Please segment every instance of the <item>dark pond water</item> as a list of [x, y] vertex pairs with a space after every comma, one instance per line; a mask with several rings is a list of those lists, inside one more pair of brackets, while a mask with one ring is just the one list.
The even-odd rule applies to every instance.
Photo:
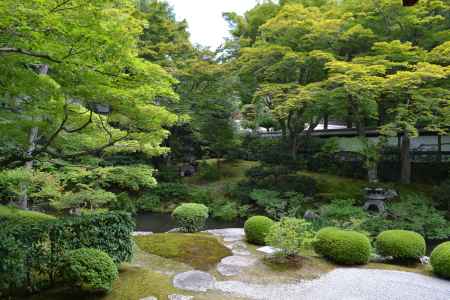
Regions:
[[[140, 213], [135, 216], [136, 226], [136, 231], [151, 231], [157, 233], [166, 232], [176, 227], [176, 226], [170, 214], [162, 213]], [[208, 218], [205, 229], [215, 229], [228, 228], [243, 227], [244, 221], [239, 219], [232, 221], [225, 221], [216, 219]]]

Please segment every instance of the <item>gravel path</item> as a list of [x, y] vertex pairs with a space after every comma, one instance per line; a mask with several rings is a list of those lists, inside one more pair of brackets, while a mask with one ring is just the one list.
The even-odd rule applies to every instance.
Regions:
[[297, 284], [281, 284], [265, 285], [251, 284], [234, 281], [222, 281], [216, 283], [216, 289], [226, 292], [237, 294], [250, 299], [257, 299], [272, 300], [281, 299], [286, 300], [291, 299], [314, 300], [434, 300], [450, 300], [450, 282], [443, 280], [412, 273], [395, 271], [361, 269], [351, 268], [342, 268], [333, 271], [316, 280], [300, 282]]

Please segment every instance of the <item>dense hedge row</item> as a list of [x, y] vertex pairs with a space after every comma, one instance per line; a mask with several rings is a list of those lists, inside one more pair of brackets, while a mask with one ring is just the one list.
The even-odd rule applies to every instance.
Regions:
[[52, 284], [60, 277], [60, 270], [65, 258], [67, 251], [82, 248], [92, 248], [101, 250], [108, 254], [116, 264], [130, 259], [132, 254], [132, 245], [131, 234], [134, 229], [134, 222], [129, 214], [118, 212], [82, 215], [82, 216], [58, 219], [42, 214], [10, 211], [6, 213], [2, 210], [0, 214], [0, 225], [3, 229], [0, 240], [0, 277], [2, 283], [0, 287], [0, 293], [11, 293], [16, 290], [25, 291], [33, 291]]

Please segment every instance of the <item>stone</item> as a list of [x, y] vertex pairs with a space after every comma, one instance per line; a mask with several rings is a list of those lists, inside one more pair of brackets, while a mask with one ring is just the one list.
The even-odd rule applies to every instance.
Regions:
[[157, 298], [152, 296], [147, 296], [149, 297], [142, 298], [139, 300], [159, 300]]
[[423, 256], [419, 258], [420, 262], [420, 263], [425, 265], [430, 263], [430, 257], [426, 256]]
[[231, 242], [243, 240], [245, 239], [245, 233], [243, 228], [227, 228], [225, 229], [220, 229], [206, 230], [205, 232], [209, 233], [213, 235], [221, 237], [227, 242]]
[[177, 274], [173, 279], [173, 283], [174, 287], [185, 290], [201, 292], [205, 292], [210, 289], [214, 288], [215, 281], [214, 277], [208, 273], [194, 270], [195, 271], [190, 271]]
[[306, 220], [311, 221], [318, 219], [320, 216], [315, 212], [311, 210], [307, 210], [305, 213], [303, 218]]
[[193, 296], [189, 296], [174, 294], [172, 294], [168, 296], [168, 300], [191, 300], [195, 298]]
[[269, 246], [265, 246], [263, 247], [257, 248], [256, 250], [263, 253], [272, 255], [273, 254], [277, 253], [277, 252], [281, 251], [280, 249]]
[[232, 250], [233, 255], [241, 255], [246, 256], [251, 254], [247, 249], [247, 245], [242, 241], [236, 241], [229, 244], [225, 244], [225, 246], [231, 250]]
[[132, 233], [132, 236], [145, 236], [153, 234], [153, 232], [147, 231], [136, 231]]
[[232, 255], [234, 256], [229, 256], [222, 259], [220, 263], [218, 264], [217, 269], [220, 274], [224, 276], [233, 276], [239, 274], [243, 268], [249, 267], [255, 264], [257, 260], [257, 259], [253, 257], [237, 255]]
[[384, 213], [386, 209], [385, 208], [385, 204], [383, 200], [367, 200], [364, 205], [363, 209], [366, 210], [368, 210], [372, 208], [376, 208], [379, 213]]

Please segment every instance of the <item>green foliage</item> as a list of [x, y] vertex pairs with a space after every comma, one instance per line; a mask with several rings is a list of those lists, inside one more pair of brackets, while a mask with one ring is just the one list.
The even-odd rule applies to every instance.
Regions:
[[324, 205], [320, 208], [320, 215], [323, 221], [330, 226], [334, 226], [342, 228], [348, 228], [353, 226], [355, 221], [364, 219], [367, 215], [363, 208], [359, 206], [355, 206], [355, 200], [351, 199], [334, 199], [330, 204]]
[[254, 216], [245, 221], [244, 228], [245, 232], [247, 241], [254, 244], [259, 245], [265, 245], [265, 239], [270, 230], [271, 226], [275, 223], [269, 218], [264, 216]]
[[437, 246], [433, 251], [431, 255], [431, 261], [430, 261], [433, 268], [433, 272], [439, 276], [443, 277], [444, 278], [450, 279], [450, 242], [446, 242]]
[[445, 218], [442, 213], [430, 205], [428, 199], [417, 194], [411, 194], [401, 197], [400, 201], [388, 205], [388, 210], [392, 218], [387, 218], [383, 216], [369, 216], [362, 225], [362, 228], [376, 235], [385, 230], [394, 229], [400, 229], [413, 231], [419, 233], [427, 239], [446, 239], [450, 234], [450, 224]]
[[176, 202], [174, 203], [185, 201], [190, 199], [190, 189], [187, 185], [180, 183], [159, 183], [157, 186], [151, 189], [151, 192], [158, 196], [162, 202]]
[[0, 297], [3, 291], [10, 289], [18, 288], [23, 286], [26, 280], [25, 253], [18, 241], [11, 236], [3, 233], [0, 233]]
[[273, 224], [265, 238], [266, 244], [282, 250], [276, 254], [288, 257], [289, 256], [295, 256], [300, 255], [302, 249], [309, 247], [313, 241], [315, 234], [311, 228], [311, 224], [302, 219], [290, 218], [282, 218], [280, 222]]
[[211, 164], [206, 161], [202, 161], [199, 167], [198, 176], [202, 179], [206, 181], [211, 182], [219, 180], [221, 176], [221, 174], [217, 164]]
[[161, 201], [159, 196], [151, 192], [146, 192], [142, 195], [141, 195], [137, 201], [136, 207], [138, 211], [144, 211], [153, 212], [158, 211], [158, 210], [161, 206]]
[[112, 288], [112, 284], [118, 277], [118, 270], [113, 260], [108, 255], [108, 254], [100, 250], [89, 248], [81, 248], [79, 249], [69, 251], [66, 255], [65, 262], [62, 272], [65, 281], [73, 287], [78, 288], [85, 292], [93, 293], [106, 292], [110, 292]]
[[58, 179], [51, 174], [39, 171], [33, 172], [25, 168], [18, 168], [14, 169], [9, 169], [0, 171], [0, 199], [1, 197], [0, 203], [5, 204], [14, 203], [18, 203], [21, 197], [26, 195], [32, 205], [39, 205], [46, 204], [51, 200], [59, 200], [61, 196], [61, 192], [62, 188]]
[[208, 217], [208, 207], [202, 204], [194, 203], [184, 203], [177, 207], [172, 213], [172, 215], [178, 227], [180, 227], [183, 232], [197, 232], [203, 229], [206, 221]]
[[110, 167], [99, 168], [95, 169], [94, 173], [100, 185], [104, 188], [118, 188], [123, 190], [136, 191], [142, 190], [148, 188], [154, 187], [156, 185], [156, 181], [153, 177], [153, 170], [149, 166], [145, 165], [132, 165], [128, 166], [124, 166]]
[[[2, 138], [16, 151], [8, 153], [15, 159], [36, 158], [44, 153], [54, 157], [71, 158], [107, 152], [125, 151], [129, 152], [140, 151], [153, 155], [168, 151], [160, 145], [167, 135], [166, 127], [175, 123], [178, 118], [156, 102], [157, 98], [177, 99], [171, 85], [176, 81], [159, 66], [141, 59], [137, 50], [139, 38], [146, 24], [137, 12], [135, 1], [125, 0], [118, 4], [113, 1], [91, 1], [87, 7], [84, 0], [65, 2], [31, 0], [17, 6], [15, 1], [7, 0], [0, 7], [0, 14], [11, 16], [0, 23], [2, 29], [0, 51], [2, 55], [1, 74], [3, 106], [0, 116], [2, 120]], [[39, 138], [28, 139], [30, 132], [38, 133]], [[110, 113], [100, 112], [107, 109]]]
[[[0, 277], [6, 277], [15, 278], [13, 282], [8, 282], [9, 286], [16, 287], [22, 290], [31, 289], [38, 289], [55, 281], [59, 276], [60, 268], [63, 263], [64, 255], [67, 251], [82, 248], [92, 248], [104, 251], [118, 264], [131, 258], [132, 252], [131, 234], [134, 229], [134, 224], [129, 214], [116, 212], [112, 213], [94, 213], [73, 217], [58, 219], [44, 214], [0, 207], [0, 227], [7, 229], [1, 234], [5, 236], [5, 242], [20, 249], [13, 252], [8, 252], [9, 256], [4, 258], [6, 262], [18, 259], [18, 255], [24, 259], [22, 263], [18, 262], [17, 268], [23, 267], [27, 281], [23, 282], [20, 274], [14, 272], [19, 269], [8, 268], [0, 273]], [[15, 241], [15, 246], [11, 239]]]
[[417, 261], [420, 257], [425, 255], [426, 251], [426, 243], [423, 237], [419, 234], [411, 231], [403, 230], [389, 230], [381, 233], [377, 236], [375, 243], [375, 247], [377, 251], [380, 255], [386, 256], [390, 256], [397, 260], [415, 260]]
[[371, 247], [369, 239], [363, 234], [353, 231], [349, 231], [331, 227], [327, 227], [319, 231], [316, 236], [316, 240], [313, 245], [315, 252], [336, 263], [346, 265], [358, 265], [367, 263], [369, 259], [371, 251]]
[[444, 210], [447, 210], [448, 213], [450, 213], [450, 180], [447, 180], [443, 182], [438, 186], [434, 187], [432, 195], [433, 200], [437, 207]]
[[298, 217], [304, 213], [304, 206], [305, 200], [303, 195], [295, 192], [291, 192], [281, 193], [276, 191], [255, 189], [249, 194], [250, 198], [254, 200], [258, 206], [262, 207], [268, 215], [272, 218], [276, 219], [280, 219], [285, 216]]
[[231, 221], [236, 219], [239, 215], [238, 205], [236, 202], [232, 202], [226, 199], [221, 199], [221, 200], [213, 202], [209, 207], [212, 217], [226, 221]]
[[117, 199], [115, 194], [104, 190], [100, 188], [96, 189], [93, 189], [86, 185], [78, 184], [79, 191], [75, 192], [70, 191], [64, 194], [60, 200], [50, 202], [54, 207], [58, 209], [84, 208], [88, 208], [92, 210], [103, 207], [107, 207]]

